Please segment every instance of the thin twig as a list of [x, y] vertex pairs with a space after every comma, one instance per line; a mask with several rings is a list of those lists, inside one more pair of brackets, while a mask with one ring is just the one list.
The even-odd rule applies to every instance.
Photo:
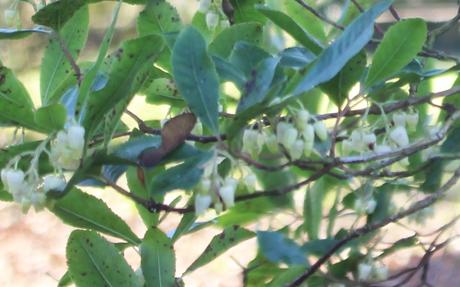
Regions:
[[333, 26], [334, 27], [340, 30], [344, 30], [345, 28], [342, 26], [338, 24], [333, 21], [329, 20], [329, 19], [322, 15], [317, 11], [302, 0], [294, 0], [298, 3], [308, 11], [322, 21]]

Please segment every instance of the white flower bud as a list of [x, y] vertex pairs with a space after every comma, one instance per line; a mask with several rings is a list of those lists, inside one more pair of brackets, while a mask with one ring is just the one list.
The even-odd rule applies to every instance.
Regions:
[[77, 125], [73, 125], [68, 128], [67, 134], [68, 134], [67, 138], [70, 149], [81, 150], [84, 148], [85, 140], [84, 142], [85, 129], [81, 126]]
[[354, 202], [354, 204], [353, 208], [356, 212], [356, 213], [360, 214], [364, 214], [365, 212], [365, 203], [364, 203], [362, 198], [356, 198]]
[[223, 185], [219, 190], [219, 194], [222, 200], [226, 207], [226, 208], [230, 208], [234, 206], [234, 202], [235, 196], [236, 186], [232, 185]]
[[203, 215], [205, 212], [210, 206], [212, 202], [212, 199], [210, 195], [206, 195], [198, 194], [195, 197], [195, 214], [198, 216]]
[[392, 118], [394, 123], [396, 127], [405, 127], [406, 121], [406, 115], [405, 113], [401, 113], [397, 112], [398, 113], [393, 113]]
[[361, 146], [363, 141], [363, 136], [362, 131], [358, 129], [359, 130], [353, 130], [351, 134], [350, 138], [353, 143], [353, 144]]
[[62, 191], [65, 189], [66, 185], [65, 179], [63, 177], [54, 175], [48, 175], [44, 177], [43, 182], [43, 189], [45, 193], [52, 190], [58, 191]]
[[22, 170], [12, 169], [6, 169], [1, 172], [2, 181], [5, 187], [10, 193], [14, 193], [20, 189], [21, 189], [24, 182], [25, 175], [23, 171]]
[[300, 139], [296, 139], [293, 144], [289, 147], [288, 151], [290, 156], [293, 161], [297, 160], [301, 158], [304, 152], [304, 141]]
[[304, 110], [301, 110], [297, 112], [294, 119], [295, 123], [295, 125], [301, 132], [308, 124], [308, 122], [310, 118], [310, 115], [308, 111]]
[[327, 129], [325, 125], [322, 121], [318, 121], [314, 123], [314, 127], [315, 133], [317, 136], [321, 141], [325, 141], [327, 139], [328, 135]]
[[207, 178], [204, 178], [199, 184], [197, 188], [198, 188], [199, 191], [204, 193], [208, 193], [211, 188], [211, 180]]
[[363, 138], [363, 143], [368, 147], [375, 144], [376, 142], [376, 138], [375, 134], [371, 133], [367, 133], [369, 134], [364, 134], [362, 140]]
[[217, 214], [220, 214], [223, 210], [223, 204], [221, 202], [218, 202], [214, 203], [214, 208]]
[[208, 12], [209, 9], [211, 4], [211, 0], [200, 0], [199, 5], [198, 11], [202, 13], [204, 13]]
[[260, 133], [256, 130], [250, 129], [246, 129], [243, 134], [243, 151], [250, 154], [252, 156], [257, 156], [260, 152], [263, 145], [264, 139], [264, 138], [259, 136]]
[[297, 139], [298, 133], [297, 129], [291, 124], [284, 122], [280, 122], [277, 126], [277, 138], [278, 142], [284, 146], [285, 148], [289, 148], [295, 141]]
[[235, 179], [231, 177], [227, 177], [224, 181], [224, 184], [222, 185], [229, 186], [236, 188], [238, 184], [238, 181]]
[[389, 137], [392, 141], [400, 147], [404, 147], [408, 145], [409, 145], [409, 138], [407, 132], [405, 128], [401, 126], [397, 126], [390, 132]]
[[266, 134], [265, 143], [266, 145], [268, 150], [272, 153], [277, 153], [279, 150], [278, 142], [277, 140], [277, 136], [274, 134], [268, 134], [267, 136]]
[[377, 203], [372, 197], [371, 199], [367, 200], [365, 210], [366, 214], [372, 214], [375, 210]]
[[410, 131], [415, 131], [419, 120], [419, 116], [418, 112], [413, 112], [415, 113], [410, 113], [406, 115], [406, 123]]
[[365, 263], [360, 263], [358, 266], [358, 279], [361, 281], [365, 281], [369, 280], [372, 274], [372, 265]]
[[206, 13], [206, 22], [207, 26], [210, 30], [214, 30], [217, 26], [219, 23], [219, 15], [216, 13], [212, 11], [210, 11]]
[[46, 196], [44, 193], [35, 191], [30, 194], [30, 203], [34, 208], [37, 211], [39, 211], [43, 209], [45, 205], [46, 201]]
[[304, 128], [300, 130], [302, 136], [305, 141], [309, 141], [314, 142], [315, 129], [314, 128], [311, 124], [307, 124]]

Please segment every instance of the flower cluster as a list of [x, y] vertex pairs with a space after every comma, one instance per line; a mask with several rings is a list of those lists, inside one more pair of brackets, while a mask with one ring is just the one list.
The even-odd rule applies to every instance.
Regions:
[[55, 141], [52, 142], [51, 147], [51, 156], [50, 158], [53, 166], [59, 169], [72, 170], [76, 170], [80, 164], [80, 161], [82, 157], [85, 143], [84, 135], [85, 131], [83, 127], [76, 124], [72, 124], [64, 130], [58, 132]]
[[275, 153], [280, 151], [279, 147], [282, 146], [289, 155], [292, 160], [297, 160], [303, 157], [309, 157], [314, 149], [314, 144], [315, 136], [323, 141], [327, 139], [328, 135], [327, 129], [322, 121], [316, 121], [312, 123], [309, 122], [314, 118], [305, 110], [299, 110], [294, 116], [292, 122], [283, 121], [278, 123], [276, 127], [276, 133], [261, 132], [260, 130], [252, 129], [246, 129], [243, 134], [243, 151], [254, 157], [258, 156], [264, 145], [265, 145], [270, 152]]
[[[24, 212], [27, 212], [32, 205], [36, 211], [42, 210], [46, 202], [46, 194], [50, 191], [64, 191], [66, 184], [65, 178], [61, 175], [63, 170], [74, 170], [78, 168], [83, 152], [85, 143], [84, 136], [85, 131], [83, 127], [73, 123], [63, 130], [58, 132], [56, 138], [51, 141], [51, 151], [46, 151], [48, 140], [43, 141], [33, 152], [27, 152], [16, 157], [1, 170], [1, 180], [7, 192], [11, 194], [15, 202], [21, 204]], [[60, 172], [57, 174], [50, 174], [40, 178], [38, 171], [38, 162], [40, 157], [43, 152], [49, 154], [50, 160], [54, 168]], [[32, 156], [28, 170], [25, 172], [17, 167], [21, 158], [26, 155]]]
[[213, 204], [215, 211], [219, 213], [226, 209], [233, 207], [235, 203], [235, 195], [239, 185], [246, 188], [250, 192], [254, 191], [257, 179], [253, 172], [247, 169], [240, 183], [234, 178], [230, 176], [223, 178], [216, 172], [216, 165], [218, 161], [212, 161], [206, 168], [202, 179], [195, 190], [195, 213], [198, 215], [203, 215], [209, 207]]
[[219, 24], [221, 28], [225, 28], [230, 26], [229, 22], [222, 10], [222, 0], [199, 0], [199, 6], [198, 11], [206, 15], [205, 17], [207, 26], [210, 30], [215, 30]]
[[367, 259], [359, 264], [358, 265], [358, 280], [363, 281], [369, 281], [373, 280], [377, 281], [386, 280], [388, 277], [388, 268], [384, 265], [381, 263], [376, 262], [371, 259]]

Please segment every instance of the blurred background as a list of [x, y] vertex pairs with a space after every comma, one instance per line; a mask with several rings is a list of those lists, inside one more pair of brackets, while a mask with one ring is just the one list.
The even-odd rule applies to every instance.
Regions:
[[[48, 212], [36, 213], [32, 211], [24, 215], [17, 206], [0, 202], [0, 286], [32, 286], [36, 287], [55, 286], [66, 270], [65, 253], [66, 240], [72, 230]], [[34, 35], [22, 40], [12, 41], [0, 41], [0, 60], [7, 66], [13, 69], [32, 95], [36, 106], [40, 106], [39, 97], [39, 78], [38, 71], [42, 55], [47, 39], [41, 35]], [[186, 286], [241, 286], [243, 267], [257, 254], [255, 240], [249, 240], [226, 253], [210, 264], [185, 277]], [[434, 27], [443, 21], [449, 20], [457, 14], [458, 4], [456, 0], [395, 0], [395, 7], [402, 18], [422, 17], [429, 22], [430, 27]], [[90, 31], [87, 45], [81, 56], [82, 60], [93, 60], [112, 15], [113, 1], [90, 5]], [[210, 240], [219, 230], [206, 230], [185, 237], [177, 242], [175, 246], [177, 254], [177, 273], [179, 276], [192, 261], [203, 251]], [[146, 231], [131, 203], [108, 189], [94, 189], [88, 191], [104, 199], [113, 210], [126, 220], [137, 234], [141, 235]], [[455, 255], [455, 246], [450, 248], [449, 254], [434, 263], [431, 276], [439, 282], [433, 286], [459, 286], [460, 277], [457, 271], [460, 266], [460, 259]], [[117, 25], [117, 30], [112, 46], [116, 48], [122, 40], [135, 36], [136, 18], [142, 7], [124, 4]], [[163, 119], [167, 111], [167, 107], [145, 105], [143, 98], [139, 97], [133, 101], [131, 109], [144, 119]], [[435, 42], [435, 47], [452, 55], [460, 55], [459, 34], [458, 25]], [[449, 220], [460, 207], [456, 196], [443, 206], [429, 224], [432, 228]], [[198, 0], [169, 0], [178, 10], [184, 23], [189, 23], [198, 5]], [[341, 7], [345, 1], [317, 0], [323, 13], [333, 20], [337, 18]], [[394, 270], [417, 257], [417, 253], [409, 253], [387, 262]], [[30, 17], [34, 12], [28, 4], [20, 4], [22, 22], [24, 27], [31, 27]], [[455, 74], [437, 79], [433, 84], [434, 90], [443, 90], [455, 80]], [[0, 148], [12, 142], [12, 129], [0, 128]], [[170, 216], [162, 225], [163, 231], [171, 231], [176, 225], [180, 217]], [[126, 255], [135, 268], [139, 264], [135, 251], [129, 250]], [[11, 0], [0, 0], [0, 12], [10, 6]], [[384, 24], [393, 21], [391, 15], [385, 14], [378, 21]], [[389, 234], [390, 238], [398, 238], [406, 231], [396, 229], [395, 234]], [[3, 19], [0, 19], [0, 26], [5, 26]], [[136, 124], [126, 119], [129, 126]], [[257, 227], [261, 229], [265, 223], [260, 223]], [[287, 220], [281, 217], [274, 220]], [[455, 231], [460, 231], [456, 226]]]

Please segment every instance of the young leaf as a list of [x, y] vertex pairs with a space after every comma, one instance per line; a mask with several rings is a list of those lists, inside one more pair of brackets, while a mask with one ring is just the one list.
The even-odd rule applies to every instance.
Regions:
[[266, 258], [272, 262], [277, 263], [285, 263], [289, 265], [308, 265], [306, 258], [300, 246], [299, 246], [293, 241], [282, 234], [278, 232], [260, 231], [257, 234], [258, 244], [260, 249], [262, 253]]
[[253, 232], [235, 225], [231, 227], [226, 228], [223, 232], [218, 235], [214, 236], [209, 244], [199, 258], [194, 261], [187, 269], [185, 273], [191, 272], [210, 262], [225, 252], [232, 247], [242, 242], [251, 238], [255, 235]]
[[117, 215], [101, 200], [77, 189], [73, 188], [66, 196], [56, 201], [54, 205], [49, 209], [52, 212], [67, 224], [75, 227], [95, 230], [106, 234], [120, 238], [134, 245], [140, 243], [140, 239], [134, 234], [126, 223]]
[[209, 46], [209, 52], [222, 58], [227, 59], [233, 49], [234, 45], [238, 42], [243, 41], [252, 44], [257, 45], [262, 42], [263, 30], [263, 26], [259, 23], [250, 22], [248, 23], [236, 24], [224, 30], [216, 36]]
[[316, 54], [320, 53], [322, 49], [321, 45], [318, 41], [308, 34], [291, 18], [287, 15], [280, 11], [271, 9], [266, 7], [258, 7], [257, 9], [274, 23], [293, 37], [296, 41]]
[[302, 80], [293, 92], [293, 96], [297, 96], [305, 92], [310, 90], [319, 84], [323, 83], [333, 78], [345, 65], [348, 61], [360, 51], [369, 41], [373, 35], [374, 27], [374, 22], [376, 18], [389, 8], [393, 1], [391, 0], [385, 0], [378, 3], [355, 19], [345, 30], [329, 47], [325, 49], [317, 59], [316, 63]]
[[219, 84], [217, 75], [214, 64], [207, 53], [206, 47], [206, 43], [202, 35], [194, 27], [187, 27], [179, 34], [174, 47], [172, 57], [173, 73], [178, 89], [194, 114], [196, 114], [204, 125], [211, 129], [214, 134], [218, 134], [219, 129], [218, 124], [218, 108]]
[[421, 19], [407, 19], [398, 22], [391, 27], [386, 33], [382, 41], [379, 45], [374, 55], [365, 84], [367, 88], [386, 79], [394, 74], [411, 62], [422, 49], [427, 37], [427, 24]]
[[47, 106], [42, 107], [36, 111], [35, 115], [35, 119], [36, 123], [44, 129], [50, 131], [63, 129], [67, 118], [67, 111], [65, 107], [61, 104], [52, 104]]
[[56, 35], [52, 35], [44, 54], [40, 68], [40, 93], [43, 106], [50, 102], [55, 91], [66, 79], [70, 75], [76, 76], [71, 64], [64, 51], [63, 46], [72, 57], [75, 62], [81, 50], [86, 43], [88, 32], [89, 14], [87, 5], [79, 9], [68, 22], [58, 31]]
[[66, 251], [68, 269], [75, 284], [80, 287], [108, 286], [115, 287], [140, 287], [141, 285], [137, 276], [114, 245], [93, 231], [76, 230], [72, 232], [68, 240]]
[[141, 262], [142, 272], [145, 279], [146, 287], [170, 286], [174, 286], [175, 278], [175, 256], [173, 246], [171, 240], [162, 232], [158, 228], [153, 228], [148, 230], [140, 247]]
[[159, 33], [159, 34], [171, 32], [180, 31], [182, 26], [179, 15], [177, 11], [171, 4], [164, 0], [150, 0], [144, 10], [142, 11], [137, 19], [137, 29], [138, 33], [142, 36], [154, 33]]

